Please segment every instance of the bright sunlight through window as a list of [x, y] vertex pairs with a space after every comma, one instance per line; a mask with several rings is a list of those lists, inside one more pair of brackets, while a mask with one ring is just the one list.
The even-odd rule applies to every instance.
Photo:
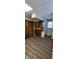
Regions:
[[29, 5], [25, 4], [25, 11], [28, 12], [32, 10], [33, 8], [32, 9]]
[[53, 28], [53, 24], [52, 21], [49, 21], [48, 24], [48, 28]]

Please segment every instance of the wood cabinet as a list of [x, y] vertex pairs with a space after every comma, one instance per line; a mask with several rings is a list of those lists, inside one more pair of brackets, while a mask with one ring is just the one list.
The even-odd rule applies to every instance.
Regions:
[[35, 35], [36, 36], [41, 36], [42, 26], [42, 21], [33, 21], [25, 20], [25, 37], [28, 38]]
[[25, 37], [27, 38], [33, 36], [33, 22], [31, 21], [26, 20], [25, 23]]
[[42, 21], [38, 21], [36, 22], [35, 23], [35, 35], [37, 36], [41, 36], [42, 26]]

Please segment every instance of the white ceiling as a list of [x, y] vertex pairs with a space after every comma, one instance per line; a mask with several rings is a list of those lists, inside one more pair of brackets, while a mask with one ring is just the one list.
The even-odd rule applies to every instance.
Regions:
[[25, 4], [26, 3], [33, 8], [33, 11], [27, 13], [26, 14], [26, 15], [33, 12], [34, 10], [34, 13], [35, 11], [38, 16], [39, 17], [42, 19], [48, 19], [52, 18], [53, 14], [53, 0], [25, 0]]

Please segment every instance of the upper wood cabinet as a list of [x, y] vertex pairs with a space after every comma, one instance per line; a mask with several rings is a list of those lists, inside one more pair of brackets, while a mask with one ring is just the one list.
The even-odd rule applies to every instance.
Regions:
[[35, 28], [41, 28], [42, 26], [42, 22], [41, 21], [37, 21], [36, 23], [35, 21]]

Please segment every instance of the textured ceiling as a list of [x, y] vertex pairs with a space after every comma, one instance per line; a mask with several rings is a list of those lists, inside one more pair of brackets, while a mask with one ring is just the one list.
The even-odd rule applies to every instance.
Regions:
[[33, 9], [34, 10], [29, 12], [24, 14], [28, 15], [31, 14], [33, 11], [34, 11], [34, 13], [35, 11], [39, 18], [40, 17], [42, 19], [48, 19], [52, 18], [53, 14], [53, 0], [25, 0], [25, 4], [26, 3], [33, 8]]

